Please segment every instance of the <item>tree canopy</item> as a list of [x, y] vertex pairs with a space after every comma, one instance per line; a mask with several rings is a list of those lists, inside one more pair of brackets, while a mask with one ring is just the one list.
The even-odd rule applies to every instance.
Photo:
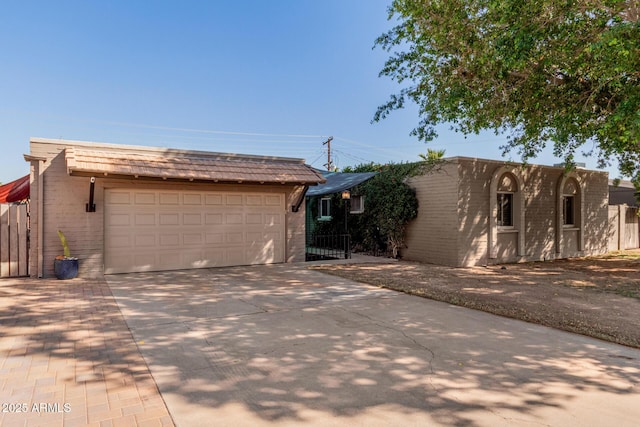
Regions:
[[429, 148], [428, 147], [426, 155], [421, 153], [418, 155], [421, 160], [432, 162], [444, 158], [446, 151], [445, 149], [436, 150], [434, 149]]
[[537, 155], [548, 143], [553, 144], [555, 154], [571, 165], [577, 149], [588, 155], [596, 155], [600, 166], [606, 166], [612, 158], [618, 160], [622, 174], [640, 183], [640, 0], [394, 0], [389, 8], [389, 19], [398, 19], [395, 27], [375, 40], [377, 44], [391, 54], [380, 74], [403, 84], [401, 90], [378, 108], [373, 121], [382, 120], [392, 111], [403, 107], [408, 99], [419, 106], [420, 119], [412, 133], [425, 142], [436, 138], [436, 125], [446, 123], [466, 135], [489, 129], [508, 136], [505, 152], [514, 148], [525, 161]]

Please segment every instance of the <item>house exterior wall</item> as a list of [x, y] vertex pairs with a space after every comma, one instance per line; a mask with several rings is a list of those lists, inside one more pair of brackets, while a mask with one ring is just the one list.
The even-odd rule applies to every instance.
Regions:
[[[489, 224], [488, 220], [490, 212], [489, 198], [490, 186], [490, 181], [494, 168], [489, 164], [471, 159], [458, 158], [453, 160], [458, 166], [457, 206], [456, 207], [458, 227], [457, 231], [458, 249], [453, 265], [456, 266], [486, 264], [489, 233]], [[508, 255], [509, 241], [504, 241], [501, 250], [504, 257]]]
[[[55, 257], [62, 254], [62, 248], [56, 230], [63, 230], [69, 244], [72, 256], [79, 257], [79, 277], [89, 278], [102, 276], [104, 268], [104, 189], [110, 188], [160, 189], [210, 191], [232, 191], [285, 193], [285, 206], [286, 262], [304, 261], [305, 256], [304, 223], [305, 212], [303, 203], [298, 212], [291, 212], [291, 207], [295, 202], [302, 186], [276, 184], [270, 185], [194, 183], [166, 181], [150, 181], [134, 179], [115, 179], [96, 176], [94, 200], [96, 212], [86, 213], [85, 206], [89, 199], [90, 182], [88, 177], [78, 176], [70, 176], [67, 172], [64, 154], [64, 148], [73, 144], [63, 141], [59, 144], [48, 142], [31, 141], [31, 156], [45, 158], [44, 162], [32, 161], [32, 182], [35, 186], [31, 193], [32, 205], [37, 208], [32, 211], [32, 243], [30, 251], [30, 271], [32, 276], [38, 275], [38, 246], [41, 245], [43, 277], [53, 277], [53, 261]], [[43, 192], [38, 191], [38, 180], [35, 174], [38, 162], [42, 173]], [[37, 210], [39, 194], [42, 194], [42, 211]], [[37, 230], [41, 221], [41, 235]]]
[[[103, 228], [102, 207], [94, 214], [85, 213], [85, 205], [88, 201], [89, 182], [87, 178], [72, 177], [67, 174], [63, 150], [66, 145], [32, 143], [30, 155], [47, 159], [40, 164], [42, 176], [42, 191], [32, 191], [32, 205], [42, 207], [42, 212], [32, 212], [32, 219], [36, 224], [41, 223], [41, 228], [35, 228], [43, 233], [31, 233], [41, 247], [43, 277], [53, 277], [53, 261], [55, 257], [62, 254], [62, 249], [56, 230], [63, 230], [69, 244], [72, 255], [81, 259], [79, 275], [83, 277], [95, 277], [97, 272], [102, 270], [102, 258]], [[32, 244], [30, 256], [31, 262], [37, 262], [38, 257]], [[97, 184], [96, 201], [101, 194], [101, 187]], [[37, 274], [37, 268], [31, 268], [31, 275]], [[42, 204], [37, 198], [42, 197]]]
[[406, 236], [406, 248], [401, 250], [401, 254], [404, 259], [448, 265], [455, 265], [458, 251], [458, 242], [457, 238], [458, 228], [457, 208], [458, 200], [458, 165], [453, 163], [446, 163], [438, 170], [425, 175], [410, 178], [407, 183], [416, 190], [416, 195], [419, 202], [417, 217], [407, 225]]
[[[410, 183], [416, 190], [420, 204], [418, 217], [407, 227], [407, 248], [404, 253], [408, 259], [454, 266], [467, 266], [553, 259], [606, 253], [608, 245], [608, 182], [606, 172], [577, 170], [566, 175], [564, 169], [544, 166], [511, 164], [496, 161], [458, 157], [447, 160], [446, 174], [434, 173], [411, 179]], [[513, 177], [518, 190], [514, 192], [514, 227], [496, 227], [496, 209], [492, 202], [496, 196], [495, 180], [504, 174]], [[569, 178], [579, 182], [580, 190], [576, 200], [576, 226], [562, 226], [561, 188]]]
[[[552, 168], [532, 165], [525, 169], [518, 168], [523, 177], [524, 183], [523, 193], [525, 200], [525, 225], [524, 229], [525, 249], [525, 255], [522, 260], [546, 260], [556, 258], [556, 254], [557, 202], [557, 192], [558, 180], [565, 171], [561, 168]], [[514, 262], [518, 259], [510, 259], [505, 261]], [[495, 262], [503, 262], [499, 257]]]

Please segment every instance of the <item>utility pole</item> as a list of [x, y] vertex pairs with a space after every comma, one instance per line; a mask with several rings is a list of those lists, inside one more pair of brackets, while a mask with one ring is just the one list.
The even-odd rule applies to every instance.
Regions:
[[328, 141], [323, 142], [323, 145], [327, 145], [328, 149], [327, 150], [327, 159], [328, 159], [324, 166], [328, 167], [327, 168], [327, 171], [331, 171], [333, 166], [331, 158], [331, 142], [333, 139], [332, 135], [331, 137], [330, 135], [327, 140]]

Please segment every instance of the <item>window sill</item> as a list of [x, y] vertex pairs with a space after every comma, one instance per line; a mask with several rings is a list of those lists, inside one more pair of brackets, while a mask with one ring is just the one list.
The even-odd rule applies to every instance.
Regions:
[[573, 225], [564, 225], [563, 227], [563, 231], [579, 231], [580, 229], [580, 228]]
[[498, 234], [507, 233], [518, 233], [518, 229], [517, 229], [514, 227], [502, 227], [498, 226]]
[[324, 216], [326, 217], [318, 217], [317, 220], [320, 221], [331, 221], [332, 217], [328, 216]]

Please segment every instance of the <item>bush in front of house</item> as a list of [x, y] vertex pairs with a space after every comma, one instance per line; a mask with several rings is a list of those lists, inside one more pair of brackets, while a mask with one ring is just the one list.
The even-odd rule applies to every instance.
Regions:
[[345, 168], [344, 172], [379, 172], [376, 176], [352, 189], [352, 195], [364, 195], [364, 212], [360, 214], [351, 214], [348, 219], [353, 247], [376, 255], [386, 255], [396, 258], [400, 256], [400, 251], [405, 245], [405, 230], [407, 223], [417, 216], [418, 208], [418, 201], [414, 190], [405, 182], [408, 177], [424, 173], [425, 162], [415, 162], [413, 163], [394, 163], [383, 165], [371, 163], [359, 165], [352, 168]]

